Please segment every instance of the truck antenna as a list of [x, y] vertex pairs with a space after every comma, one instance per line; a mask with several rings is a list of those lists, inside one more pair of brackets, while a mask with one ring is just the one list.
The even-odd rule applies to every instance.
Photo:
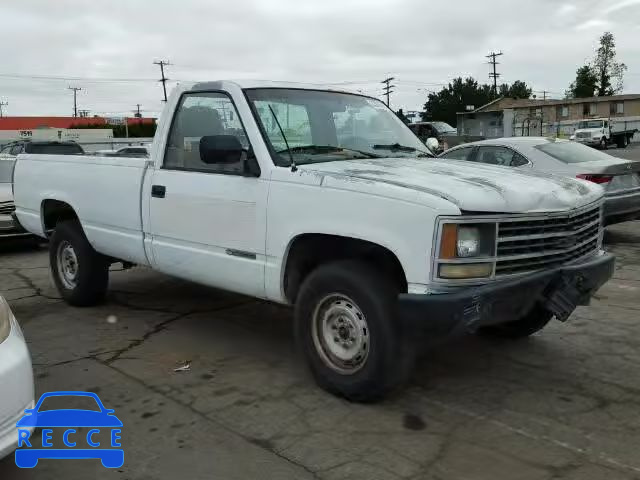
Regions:
[[271, 105], [269, 105], [269, 109], [271, 112], [278, 127], [286, 145], [290, 160], [291, 172], [297, 172], [297, 167], [290, 148], [286, 137], [278, 119]]

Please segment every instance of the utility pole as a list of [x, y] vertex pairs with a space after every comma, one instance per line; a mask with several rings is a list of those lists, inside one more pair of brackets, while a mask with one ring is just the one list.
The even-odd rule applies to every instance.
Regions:
[[389, 83], [395, 79], [395, 77], [389, 77], [382, 81], [381, 83], [385, 85], [385, 87], [383, 87], [383, 91], [386, 96], [386, 104], [389, 108], [390, 104], [390, 95], [393, 91], [392, 88], [396, 86]]
[[68, 86], [68, 89], [73, 91], [74, 99], [74, 112], [73, 116], [76, 117], [78, 116], [77, 103], [77, 92], [83, 89], [79, 87], [74, 87]]
[[543, 101], [547, 101], [546, 100], [547, 93], [551, 93], [545, 90], [542, 91], [543, 95]]
[[488, 63], [492, 65], [493, 69], [493, 73], [489, 73], [489, 77], [493, 79], [493, 85], [494, 93], [497, 97], [497, 79], [502, 75], [496, 72], [496, 66], [500, 63], [496, 61], [496, 57], [503, 55], [502, 51], [498, 52], [492, 52], [485, 57], [491, 60]]
[[3, 116], [3, 106], [8, 106], [8, 102], [2, 101], [0, 101], [0, 118], [4, 117]]
[[141, 104], [136, 104], [136, 111], [134, 111], [134, 115], [136, 118], [140, 118], [142, 117], [141, 110], [140, 111]]
[[163, 84], [164, 100], [162, 101], [166, 102], [167, 100], [166, 85], [166, 81], [170, 79], [165, 77], [164, 68], [164, 67], [169, 65], [171, 64], [167, 61], [162, 60], [158, 61], [154, 61], [153, 63], [160, 66], [161, 72], [161, 77], [162, 77], [159, 81]]

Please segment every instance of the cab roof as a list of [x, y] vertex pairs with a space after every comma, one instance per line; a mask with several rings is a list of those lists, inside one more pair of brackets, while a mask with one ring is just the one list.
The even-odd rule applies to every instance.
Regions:
[[334, 91], [341, 93], [358, 94], [358, 92], [351, 91], [338, 85], [323, 84], [321, 83], [317, 84], [296, 82], [243, 79], [231, 79], [227, 80], [222, 80], [202, 82], [182, 83], [183, 90], [228, 89], [231, 85], [242, 89], [265, 88], [279, 88]]

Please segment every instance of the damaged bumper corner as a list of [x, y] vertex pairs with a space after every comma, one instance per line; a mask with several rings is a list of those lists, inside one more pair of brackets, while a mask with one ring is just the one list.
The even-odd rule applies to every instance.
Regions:
[[406, 329], [410, 331], [418, 330], [430, 334], [445, 335], [463, 331], [473, 331], [482, 326], [494, 325], [516, 320], [527, 314], [536, 304], [540, 303], [560, 320], [565, 321], [578, 305], [587, 305], [593, 294], [613, 276], [615, 259], [612, 255], [603, 252], [598, 255], [580, 263], [574, 264], [481, 286], [462, 289], [448, 293], [424, 295], [416, 294], [400, 294], [398, 302], [398, 314]]

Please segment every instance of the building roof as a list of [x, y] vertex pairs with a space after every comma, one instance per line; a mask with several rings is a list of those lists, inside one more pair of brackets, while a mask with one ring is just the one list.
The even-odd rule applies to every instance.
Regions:
[[[28, 130], [52, 128], [57, 128], [68, 129], [80, 125], [105, 125], [105, 128], [109, 128], [108, 118], [102, 117], [49, 117], [27, 116], [19, 116], [15, 117], [4, 117], [0, 118], [0, 130]], [[128, 124], [147, 123], [152, 123], [156, 120], [152, 118], [139, 118], [128, 118]]]
[[511, 108], [523, 108], [547, 106], [576, 104], [589, 103], [610, 102], [630, 100], [636, 100], [640, 99], [640, 94], [623, 94], [625, 95], [602, 96], [568, 99], [556, 99], [552, 100], [532, 99], [517, 99], [505, 97], [500, 97], [486, 104], [471, 111], [463, 112], [458, 112], [459, 115], [471, 114], [485, 112], [496, 112]]

